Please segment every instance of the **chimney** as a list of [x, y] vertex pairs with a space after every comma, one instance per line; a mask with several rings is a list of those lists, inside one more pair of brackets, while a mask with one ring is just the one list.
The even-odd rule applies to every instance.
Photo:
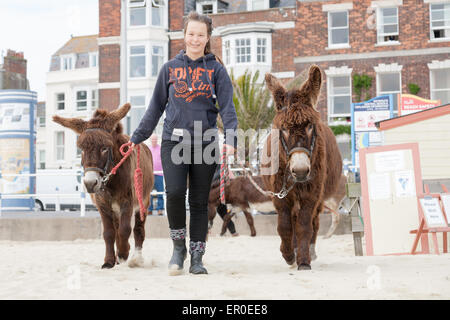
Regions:
[[3, 68], [5, 72], [9, 72], [23, 75], [23, 79], [24, 77], [26, 80], [27, 70], [27, 60], [24, 59], [24, 55], [23, 52], [17, 52], [8, 49], [7, 54], [4, 58]]

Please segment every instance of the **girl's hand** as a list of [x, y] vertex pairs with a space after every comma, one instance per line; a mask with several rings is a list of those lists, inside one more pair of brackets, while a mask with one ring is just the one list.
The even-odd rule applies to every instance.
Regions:
[[135, 146], [135, 144], [133, 142], [130, 147], [132, 150]]

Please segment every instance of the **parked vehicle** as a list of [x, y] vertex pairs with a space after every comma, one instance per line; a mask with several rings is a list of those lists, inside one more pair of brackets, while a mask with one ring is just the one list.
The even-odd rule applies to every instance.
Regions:
[[84, 190], [86, 210], [96, 210], [89, 195], [84, 189], [84, 185], [82, 182], [82, 171], [78, 169], [41, 169], [36, 171], [36, 194], [38, 194], [35, 199], [36, 209], [44, 211], [54, 211], [59, 206], [60, 210], [80, 211], [81, 207], [82, 192]]

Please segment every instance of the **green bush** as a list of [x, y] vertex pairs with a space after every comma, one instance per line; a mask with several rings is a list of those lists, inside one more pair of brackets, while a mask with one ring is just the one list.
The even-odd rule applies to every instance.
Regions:
[[334, 126], [330, 126], [330, 128], [333, 132], [334, 135], [337, 136], [341, 134], [346, 134], [350, 135], [351, 133], [351, 126], [349, 125], [338, 125]]
[[409, 83], [408, 85], [408, 89], [411, 94], [415, 95], [419, 94], [418, 93], [421, 89], [417, 84], [413, 83]]

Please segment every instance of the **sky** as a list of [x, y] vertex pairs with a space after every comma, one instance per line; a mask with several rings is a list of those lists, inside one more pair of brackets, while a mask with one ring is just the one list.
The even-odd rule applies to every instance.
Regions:
[[4, 51], [5, 56], [8, 49], [24, 53], [24, 57], [27, 61], [27, 74], [30, 84], [30, 90], [38, 92], [38, 101], [45, 101], [46, 97], [45, 80], [50, 64], [51, 56], [70, 39], [71, 35], [76, 36], [98, 34], [98, 0], [0, 0], [0, 52]]

